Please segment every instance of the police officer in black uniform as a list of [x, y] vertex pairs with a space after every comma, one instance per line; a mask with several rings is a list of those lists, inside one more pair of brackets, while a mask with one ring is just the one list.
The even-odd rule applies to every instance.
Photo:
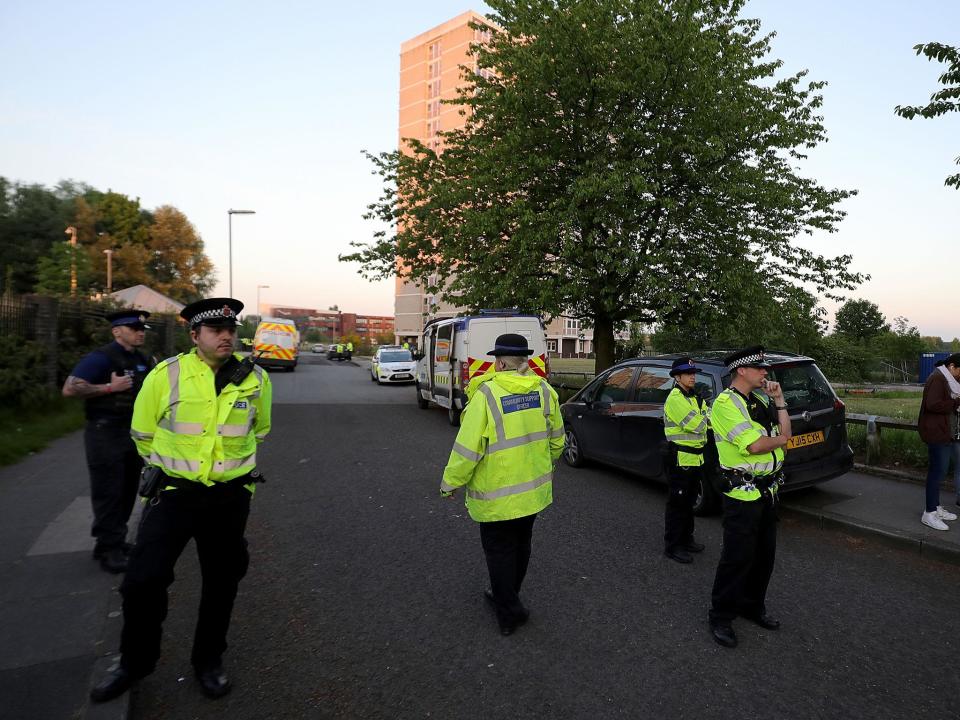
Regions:
[[81, 398], [85, 401], [86, 428], [85, 446], [90, 478], [92, 507], [94, 515], [92, 534], [95, 539], [94, 557], [107, 572], [120, 573], [126, 571], [129, 546], [126, 542], [127, 525], [137, 494], [139, 476], [143, 463], [130, 436], [130, 427], [135, 397], [153, 364], [139, 349], [144, 344], [147, 319], [150, 313], [138, 310], [125, 310], [106, 315], [112, 326], [113, 342], [93, 351], [81, 359], [66, 380], [62, 390], [63, 396]]

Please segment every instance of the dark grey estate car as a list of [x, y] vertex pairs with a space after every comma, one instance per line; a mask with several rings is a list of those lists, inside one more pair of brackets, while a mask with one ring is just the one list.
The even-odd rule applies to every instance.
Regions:
[[[673, 385], [669, 370], [677, 354], [626, 360], [604, 371], [561, 407], [566, 433], [565, 462], [572, 467], [579, 467], [587, 460], [593, 460], [648, 478], [667, 482], [662, 450], [665, 444], [662, 414], [664, 402]], [[853, 464], [853, 453], [848, 443], [845, 422], [845, 407], [811, 358], [774, 350], [765, 354], [771, 366], [769, 377], [781, 384], [791, 418], [793, 437], [786, 453], [784, 490], [798, 489], [828, 480], [849, 471]], [[697, 374], [697, 389], [710, 404], [729, 385], [730, 375], [721, 359], [727, 352], [713, 351], [694, 355], [694, 360], [701, 369]], [[695, 509], [701, 515], [716, 510], [719, 498], [711, 483], [704, 482]], [[716, 469], [716, 452], [712, 445], [707, 457], [708, 474]]]

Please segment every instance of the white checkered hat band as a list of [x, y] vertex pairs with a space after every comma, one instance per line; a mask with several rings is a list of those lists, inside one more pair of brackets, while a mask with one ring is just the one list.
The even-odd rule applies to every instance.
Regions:
[[747, 366], [765, 362], [765, 357], [763, 353], [758, 353], [736, 359], [727, 366], [731, 370], [735, 369], [739, 367]]
[[204, 311], [195, 315], [191, 320], [191, 324], [195, 325], [211, 319], [236, 319], [236, 315], [232, 309], [228, 306]]

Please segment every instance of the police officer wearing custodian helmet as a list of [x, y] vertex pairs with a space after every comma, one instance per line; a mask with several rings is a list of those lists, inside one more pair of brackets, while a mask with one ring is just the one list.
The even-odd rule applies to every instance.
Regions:
[[153, 363], [139, 349], [145, 342], [146, 321], [150, 313], [139, 310], [124, 310], [107, 314], [114, 341], [84, 356], [67, 377], [62, 390], [64, 396], [84, 399], [85, 403], [86, 427], [84, 437], [91, 492], [91, 500], [94, 517], [92, 534], [95, 539], [94, 556], [106, 572], [117, 573], [125, 571], [130, 547], [126, 542], [127, 525], [135, 500], [142, 463], [129, 432], [135, 399]]
[[116, 697], [153, 670], [160, 653], [161, 627], [167, 611], [167, 589], [173, 581], [176, 561], [191, 537], [195, 540], [202, 574], [202, 590], [191, 660], [203, 693], [212, 698], [222, 697], [231, 687], [221, 663], [234, 600], [249, 561], [244, 533], [255, 483], [263, 479], [255, 467], [257, 446], [271, 430], [271, 384], [264, 370], [234, 354], [237, 318], [243, 303], [231, 298], [214, 298], [191, 303], [180, 312], [190, 325], [195, 349], [164, 361], [147, 376], [135, 406], [131, 432], [148, 466], [140, 491], [148, 499], [127, 573], [121, 587], [124, 619], [119, 662], [91, 692], [91, 699], [100, 702]]
[[694, 505], [703, 476], [705, 451], [710, 427], [707, 402], [696, 394], [696, 363], [687, 356], [674, 360], [670, 372], [676, 384], [667, 397], [663, 408], [665, 436], [670, 448], [669, 491], [665, 514], [665, 555], [680, 563], [690, 563], [693, 559], [691, 554], [704, 551], [704, 545], [694, 540]]

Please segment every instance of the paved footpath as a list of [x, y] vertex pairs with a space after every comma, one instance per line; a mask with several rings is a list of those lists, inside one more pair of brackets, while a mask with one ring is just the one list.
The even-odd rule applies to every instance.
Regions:
[[[82, 432], [53, 442], [48, 449], [16, 465], [0, 469], [0, 713], [0, 719], [127, 718], [130, 704], [127, 696], [100, 706], [90, 706], [86, 700], [92, 677], [108, 666], [117, 648], [120, 624], [118, 587], [120, 576], [105, 574], [91, 557], [90, 512], [86, 468], [83, 461]], [[869, 537], [913, 551], [932, 559], [960, 563], [960, 521], [948, 532], [936, 532], [919, 524], [923, 491], [918, 485], [852, 472], [825, 485], [787, 496], [785, 503], [795, 518], [809, 521], [827, 531]], [[952, 493], [943, 493], [943, 506], [954, 508]]]
[[87, 696], [94, 667], [107, 667], [119, 637], [119, 596], [115, 591], [122, 576], [104, 573], [92, 558], [93, 540], [89, 533], [92, 520], [82, 431], [55, 441], [44, 451], [10, 467], [0, 468], [0, 719], [124, 718], [127, 704], [124, 700], [87, 712]]

